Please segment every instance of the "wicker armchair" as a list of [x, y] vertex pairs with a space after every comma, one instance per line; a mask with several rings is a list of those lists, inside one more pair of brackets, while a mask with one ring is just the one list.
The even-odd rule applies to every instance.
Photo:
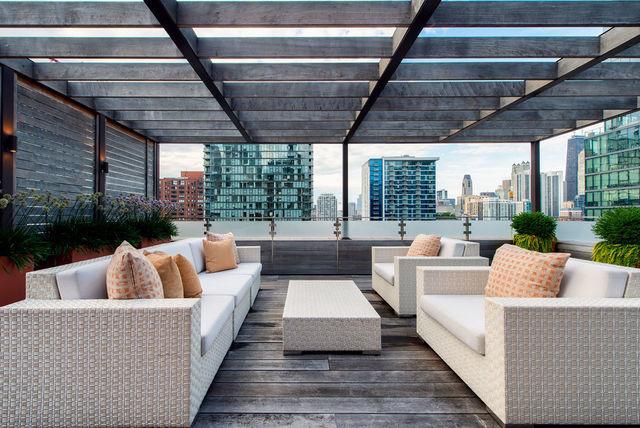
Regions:
[[489, 262], [487, 258], [479, 256], [479, 244], [472, 242], [442, 237], [440, 253], [438, 257], [406, 256], [409, 247], [405, 246], [391, 247], [372, 247], [372, 287], [394, 310], [398, 316], [414, 316], [416, 312], [416, 268], [420, 266], [487, 266]]
[[[639, 350], [640, 299], [626, 298], [640, 296], [640, 270], [614, 267], [571, 259], [567, 266], [574, 274], [565, 273], [560, 298], [548, 299], [484, 298], [483, 294], [490, 267], [452, 267], [418, 268], [417, 303], [417, 333], [462, 379], [484, 402], [497, 418], [505, 424], [640, 424], [639, 380], [640, 355]], [[600, 269], [618, 272], [606, 272], [589, 286], [584, 279], [585, 275]], [[606, 275], [617, 277], [618, 284], [601, 280]], [[580, 291], [590, 296], [579, 297]]]

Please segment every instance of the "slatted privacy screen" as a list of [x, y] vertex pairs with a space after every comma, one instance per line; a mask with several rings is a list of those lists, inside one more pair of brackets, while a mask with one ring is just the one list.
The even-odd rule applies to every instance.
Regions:
[[154, 178], [155, 156], [155, 147], [153, 142], [149, 141], [146, 145], [147, 160], [146, 181], [146, 197], [154, 197]]
[[146, 195], [145, 180], [148, 161], [145, 164], [145, 154], [148, 149], [145, 140], [133, 134], [125, 132], [122, 128], [116, 126], [109, 122], [106, 127], [106, 155], [109, 166], [109, 172], [106, 176], [106, 194], [109, 195], [129, 194]]
[[74, 197], [80, 194], [92, 193], [94, 188], [94, 135], [95, 131], [93, 115], [83, 111], [22, 81], [18, 83], [17, 112], [17, 135], [19, 142], [19, 149], [16, 154], [16, 182], [17, 192], [33, 189], [44, 192], [49, 192], [57, 196]]

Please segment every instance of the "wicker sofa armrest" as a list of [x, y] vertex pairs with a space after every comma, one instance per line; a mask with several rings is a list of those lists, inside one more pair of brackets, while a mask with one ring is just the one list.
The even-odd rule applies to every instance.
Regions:
[[242, 263], [261, 263], [261, 246], [238, 246], [237, 248], [241, 264]]
[[33, 425], [37, 426], [60, 425], [60, 415], [66, 415], [67, 421], [61, 425], [75, 426], [90, 425], [137, 426], [148, 425], [174, 426], [190, 424], [190, 369], [195, 346], [200, 353], [200, 299], [103, 300], [26, 300], [0, 309], [0, 329], [3, 333], [0, 355], [0, 375], [4, 383], [0, 393], [0, 418], [9, 426]]
[[389, 246], [383, 247], [377, 246], [379, 247], [371, 247], [372, 255], [372, 263], [393, 263], [395, 257], [400, 256], [406, 256], [409, 246]]
[[[478, 266], [453, 266], [419, 267], [416, 269], [417, 275], [417, 297], [428, 294], [429, 295], [448, 294], [453, 295], [471, 295], [484, 294], [484, 289], [486, 285], [490, 270], [490, 266], [480, 265]], [[459, 258], [457, 259], [476, 259], [475, 258]]]
[[[487, 298], [485, 304], [485, 322], [487, 357], [494, 364], [504, 366], [506, 420], [510, 423], [583, 424], [638, 424], [638, 385], [640, 381], [638, 343], [640, 319], [640, 299], [588, 298], [519, 299], [511, 298]], [[571, 412], [563, 411], [562, 405], [571, 402]]]

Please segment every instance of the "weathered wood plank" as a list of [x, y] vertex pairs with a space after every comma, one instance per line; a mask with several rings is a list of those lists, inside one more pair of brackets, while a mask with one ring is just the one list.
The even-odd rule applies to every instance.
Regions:
[[415, 383], [411, 384], [399, 383], [386, 383], [382, 386], [378, 383], [352, 383], [348, 384], [338, 383], [214, 383], [207, 393], [207, 397], [248, 397], [257, 396], [280, 397], [381, 397], [385, 398], [402, 397], [476, 397], [463, 382], [455, 383]]
[[500, 425], [490, 416], [486, 414], [457, 414], [435, 415], [427, 415], [407, 414], [403, 415], [375, 414], [340, 414], [335, 416], [337, 423], [340, 427], [347, 428], [356, 428], [364, 426], [385, 426], [408, 427], [436, 428], [443, 427], [470, 428], [474, 427], [483, 428], [498, 428]]
[[327, 360], [307, 360], [303, 359], [295, 360], [239, 360], [226, 359], [222, 364], [220, 370], [240, 370], [244, 371], [255, 370], [329, 370], [329, 364]]
[[336, 428], [335, 415], [331, 414], [251, 414], [244, 413], [230, 414], [206, 414], [202, 413], [197, 416], [192, 425], [192, 428], [233, 427], [278, 427], [307, 428]]
[[215, 412], [234, 413], [238, 412], [251, 413], [341, 413], [425, 413], [481, 413], [485, 411], [485, 405], [477, 398], [416, 398], [412, 397], [392, 398], [311, 397], [259, 397], [206, 397], [200, 409], [202, 413]]
[[338, 382], [345, 383], [385, 383], [389, 382], [400, 383], [456, 382], [460, 379], [449, 368], [442, 370], [407, 371], [403, 370], [343, 370], [339, 371], [333, 370], [309, 371], [276, 370], [244, 371], [219, 371], [213, 382], [267, 382], [314, 383], [325, 382], [334, 383]]

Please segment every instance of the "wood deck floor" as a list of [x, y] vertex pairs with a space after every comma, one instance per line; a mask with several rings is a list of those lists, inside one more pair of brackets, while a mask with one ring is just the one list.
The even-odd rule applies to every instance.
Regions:
[[390, 426], [490, 427], [498, 426], [487, 413], [484, 405], [427, 345], [417, 338], [414, 318], [397, 318], [390, 307], [371, 289], [370, 276], [322, 277], [328, 279], [353, 279], [382, 318], [382, 354], [378, 356], [344, 353], [317, 353], [288, 356], [282, 356], [282, 315], [289, 279], [316, 279], [320, 277], [263, 276], [261, 290], [254, 305], [204, 400], [194, 423], [194, 427], [233, 426], [265, 427], [270, 426], [335, 427]]

